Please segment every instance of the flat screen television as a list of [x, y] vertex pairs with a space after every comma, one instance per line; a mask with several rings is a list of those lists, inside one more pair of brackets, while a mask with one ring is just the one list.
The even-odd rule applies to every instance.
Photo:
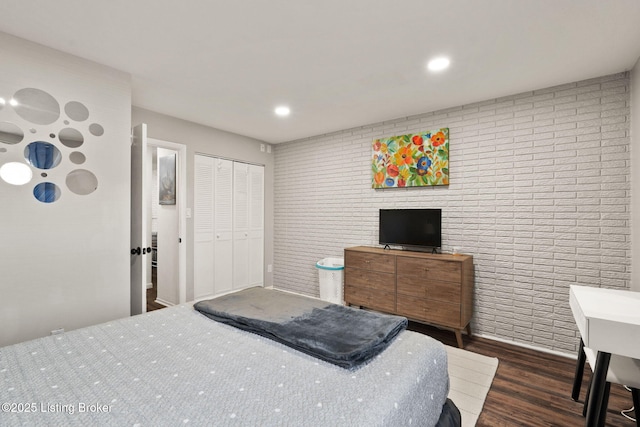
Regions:
[[379, 243], [382, 245], [393, 245], [435, 248], [441, 247], [441, 209], [380, 209], [379, 214]]

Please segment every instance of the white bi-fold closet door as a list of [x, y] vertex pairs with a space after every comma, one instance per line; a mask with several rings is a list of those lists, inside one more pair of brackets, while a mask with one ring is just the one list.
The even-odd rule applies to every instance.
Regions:
[[194, 300], [202, 299], [249, 287], [263, 285], [264, 229], [264, 167], [225, 159], [195, 155], [194, 216]]

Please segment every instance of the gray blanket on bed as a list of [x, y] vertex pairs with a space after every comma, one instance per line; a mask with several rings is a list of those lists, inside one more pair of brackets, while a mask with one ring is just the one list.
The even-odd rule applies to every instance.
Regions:
[[283, 292], [261, 288], [252, 288], [213, 299], [195, 303], [194, 308], [210, 318], [272, 339], [295, 349], [342, 367], [352, 369], [366, 363], [385, 349], [401, 331], [405, 329], [408, 323], [406, 318], [360, 310]]

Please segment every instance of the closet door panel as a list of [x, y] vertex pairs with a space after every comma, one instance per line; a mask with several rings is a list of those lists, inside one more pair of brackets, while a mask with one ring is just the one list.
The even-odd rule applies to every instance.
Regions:
[[194, 159], [194, 173], [195, 177], [194, 188], [194, 299], [202, 298], [214, 295], [214, 262], [214, 226], [213, 222], [214, 214], [214, 159], [196, 155]]
[[236, 163], [234, 165], [234, 189], [233, 194], [234, 216], [234, 228], [233, 245], [234, 249], [233, 253], [234, 289], [242, 289], [249, 286], [249, 280], [248, 263], [249, 257], [248, 253], [249, 247], [249, 209], [250, 209], [248, 197], [249, 191], [249, 184], [248, 165], [244, 163]]
[[214, 186], [215, 190], [214, 203], [215, 208], [214, 215], [215, 242], [214, 257], [214, 289], [215, 295], [233, 290], [233, 272], [232, 268], [233, 256], [233, 206], [232, 202], [233, 192], [233, 162], [229, 160], [219, 159], [214, 159], [215, 164], [214, 177]]
[[248, 196], [249, 209], [248, 252], [248, 264], [249, 286], [262, 286], [264, 283], [264, 166], [248, 165], [248, 181], [249, 185]]

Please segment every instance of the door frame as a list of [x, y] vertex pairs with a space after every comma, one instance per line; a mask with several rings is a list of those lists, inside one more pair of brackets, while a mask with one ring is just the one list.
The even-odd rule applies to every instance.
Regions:
[[[178, 287], [179, 305], [186, 302], [186, 280], [187, 240], [186, 208], [187, 204], [187, 146], [183, 144], [147, 137], [147, 146], [151, 146], [173, 150], [178, 153], [176, 165], [176, 187], [177, 195], [176, 200], [178, 215], [178, 233], [180, 241], [178, 244], [178, 252], [179, 256], [178, 263]], [[145, 169], [152, 166], [144, 164]], [[147, 188], [152, 188], [151, 182]]]

